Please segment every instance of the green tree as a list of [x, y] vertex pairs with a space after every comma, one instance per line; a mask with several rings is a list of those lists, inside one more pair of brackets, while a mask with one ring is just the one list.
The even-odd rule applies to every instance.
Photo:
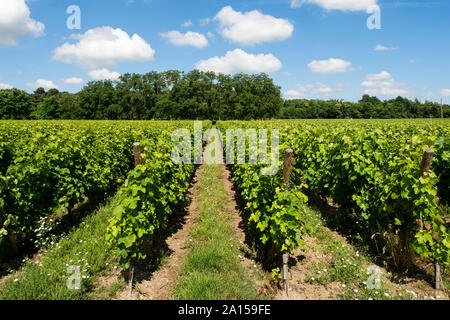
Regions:
[[36, 112], [38, 119], [51, 120], [56, 119], [60, 119], [61, 111], [60, 105], [59, 104], [59, 100], [57, 95], [53, 95], [38, 104], [37, 110]]
[[33, 105], [27, 92], [13, 88], [15, 89], [0, 90], [0, 119], [19, 119], [17, 120], [29, 119], [31, 113], [33, 109]]

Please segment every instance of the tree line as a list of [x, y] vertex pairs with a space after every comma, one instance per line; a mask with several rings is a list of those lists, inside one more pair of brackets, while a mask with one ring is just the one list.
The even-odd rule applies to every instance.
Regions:
[[225, 75], [195, 70], [187, 73], [179, 71], [153, 72], [145, 74], [125, 74], [115, 81], [107, 80], [90, 82], [78, 93], [73, 94], [52, 89], [46, 92], [43, 88], [38, 88], [32, 95], [17, 89], [0, 90], [0, 119], [51, 119], [138, 120], [161, 119], [171, 120], [194, 119], [268, 119], [277, 117], [283, 102], [280, 89], [266, 73], [250, 75], [246, 74]]
[[282, 100], [281, 90], [266, 73], [225, 75], [195, 70], [187, 73], [174, 70], [164, 72], [151, 72], [144, 74], [123, 74], [117, 81], [106, 80], [89, 82], [77, 93], [60, 92], [56, 89], [46, 90], [40, 87], [30, 94], [18, 89], [0, 90], [0, 119], [37, 119], [144, 120], [155, 119], [172, 120], [193, 119], [230, 120], [316, 118], [411, 118], [440, 117], [442, 112], [445, 118], [450, 116], [450, 106], [436, 103], [432, 102], [420, 103], [417, 99], [413, 101], [400, 97], [392, 100], [382, 101], [377, 98], [366, 95], [357, 103], [347, 102], [340, 100]]
[[450, 106], [428, 101], [422, 103], [416, 99], [413, 101], [400, 96], [394, 99], [382, 101], [376, 97], [372, 97], [368, 95], [364, 95], [357, 103], [347, 102], [340, 100], [309, 100], [305, 99], [291, 100], [285, 100], [280, 112], [280, 118], [287, 119], [343, 119], [347, 118], [364, 119], [422, 118], [433, 118], [450, 117]]

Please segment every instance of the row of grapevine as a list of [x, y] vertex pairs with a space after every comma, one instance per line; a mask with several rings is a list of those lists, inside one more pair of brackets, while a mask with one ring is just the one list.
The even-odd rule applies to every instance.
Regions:
[[9, 236], [14, 235], [19, 243], [21, 239], [32, 239], [39, 234], [42, 222], [65, 211], [69, 211], [77, 204], [82, 202], [86, 199], [95, 200], [103, 198], [107, 191], [122, 183], [127, 173], [134, 167], [132, 148], [133, 142], [145, 139], [149, 148], [153, 151], [157, 146], [161, 132], [185, 126], [191, 126], [191, 122], [178, 122], [150, 121], [146, 122], [108, 121], [95, 122], [89, 121], [1, 121], [0, 126], [0, 156], [2, 160], [0, 168], [0, 243]]
[[[261, 169], [269, 166], [265, 164], [235, 164], [231, 168], [233, 174], [232, 181], [237, 188], [244, 201], [245, 206], [244, 211], [245, 217], [248, 222], [248, 232], [268, 265], [272, 264], [279, 254], [285, 252], [293, 253], [303, 242], [302, 236], [304, 232], [304, 215], [305, 205], [308, 199], [306, 195], [301, 192], [301, 186], [286, 186], [282, 176], [283, 164], [283, 158], [279, 157], [278, 164], [280, 169], [276, 175], [261, 175]], [[220, 122], [218, 126], [226, 142], [226, 129], [240, 129], [255, 128], [264, 129], [264, 123], [238, 122]], [[237, 147], [244, 147], [247, 160], [249, 153], [250, 147], [246, 136], [246, 146], [241, 145], [244, 140], [237, 139]], [[227, 151], [227, 145], [223, 144], [224, 151]], [[265, 157], [270, 158], [269, 152]]]
[[[111, 246], [115, 248], [124, 269], [128, 269], [133, 261], [146, 258], [144, 242], [150, 242], [156, 232], [167, 227], [170, 217], [186, 200], [190, 179], [194, 171], [194, 155], [201, 154], [204, 141], [200, 143], [194, 143], [195, 134], [193, 125], [188, 128], [190, 135], [190, 141], [172, 141], [170, 132], [166, 131], [162, 132], [156, 141], [142, 140], [140, 146], [145, 148], [142, 154], [142, 163], [129, 173], [126, 182], [119, 191], [120, 203], [115, 209], [113, 215], [110, 220], [106, 235], [106, 239]], [[172, 158], [172, 150], [177, 150], [176, 146], [180, 146], [180, 150], [194, 150], [189, 157], [192, 163], [176, 164]], [[206, 130], [212, 125], [208, 121], [202, 130]]]
[[[233, 168], [233, 182], [237, 187], [241, 195], [245, 200], [245, 209], [248, 216], [249, 228], [251, 235], [256, 242], [265, 245], [268, 250], [264, 253], [269, 254], [268, 258], [277, 253], [288, 252], [293, 253], [303, 242], [302, 237], [304, 230], [304, 216], [305, 204], [309, 198], [301, 192], [299, 187], [287, 189], [284, 185], [282, 176], [260, 176], [259, 168], [253, 165], [235, 165]], [[276, 247], [277, 251], [273, 251]]]
[[[286, 148], [292, 148], [296, 155], [295, 171], [298, 175], [295, 181], [298, 187], [304, 186], [325, 198], [330, 198], [340, 207], [341, 211], [356, 217], [354, 221], [359, 233], [370, 240], [387, 231], [399, 234], [407, 246], [411, 245], [422, 258], [429, 258], [449, 264], [450, 240], [438, 203], [448, 203], [449, 131], [448, 122], [406, 121], [396, 120], [364, 121], [344, 120], [340, 121], [281, 121], [259, 122], [228, 122], [219, 124], [223, 130], [229, 128], [280, 129], [280, 160]], [[298, 247], [301, 230], [301, 212], [293, 204], [304, 197], [298, 189], [284, 191], [281, 171], [275, 177], [259, 175], [259, 165], [233, 165], [234, 179], [246, 203], [250, 226], [263, 243], [268, 241], [274, 243], [281, 250], [293, 250]], [[426, 177], [420, 177], [419, 170], [424, 150], [431, 147], [436, 151], [430, 172]], [[280, 197], [284, 199], [287, 191], [295, 197], [280, 206]]]
[[[448, 126], [425, 126], [400, 122], [396, 123], [364, 124], [354, 126], [352, 122], [337, 126], [310, 127], [305, 125], [286, 131], [285, 141], [289, 140], [291, 145], [297, 152], [298, 160], [296, 165], [307, 185], [323, 197], [329, 197], [345, 212], [355, 214], [359, 233], [363, 236], [373, 239], [387, 231], [400, 235], [400, 249], [405, 251], [410, 244], [422, 258], [429, 258], [449, 264], [450, 238], [438, 206], [439, 201], [437, 185], [441, 187], [444, 203], [448, 201], [445, 197], [449, 185], [444, 176], [448, 166], [445, 154], [449, 153], [440, 142], [448, 136]], [[419, 171], [425, 148], [433, 148], [437, 156], [430, 172], [422, 178]], [[408, 267], [409, 260], [397, 262]]]
[[142, 244], [147, 240], [151, 240], [153, 234], [158, 230], [165, 227], [169, 217], [179, 204], [185, 201], [190, 178], [193, 171], [194, 165], [176, 165], [171, 160], [171, 144], [167, 143], [168, 135], [163, 135], [156, 143], [157, 149], [149, 153], [148, 146], [154, 143], [146, 140], [140, 142], [144, 147], [143, 162], [130, 172], [126, 182], [119, 191], [120, 203], [115, 209], [107, 230], [106, 239], [116, 250], [121, 259], [121, 263], [124, 268], [128, 269], [133, 259], [145, 259], [145, 254], [142, 250]]

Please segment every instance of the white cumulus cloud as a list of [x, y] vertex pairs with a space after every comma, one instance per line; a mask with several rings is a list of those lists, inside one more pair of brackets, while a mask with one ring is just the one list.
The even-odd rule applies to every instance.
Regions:
[[193, 24], [192, 21], [189, 20], [187, 21], [186, 22], [182, 24], [182, 27], [188, 27], [192, 25]]
[[285, 99], [289, 100], [298, 99], [304, 98], [304, 92], [303, 92], [299, 90], [291, 89], [293, 90], [288, 90], [284, 92], [284, 95]]
[[84, 68], [91, 69], [97, 69], [113, 67], [120, 61], [145, 61], [153, 59], [155, 52], [148, 43], [137, 34], [130, 36], [124, 31], [119, 28], [115, 29], [108, 27], [100, 27], [88, 30], [85, 34], [73, 35], [70, 37], [79, 41], [74, 44], [70, 43], [65, 43], [54, 50], [53, 60], [65, 63], [75, 63]]
[[291, 0], [291, 8], [297, 8], [301, 7], [304, 3], [314, 4], [319, 6], [327, 10], [355, 11], [363, 11], [367, 10], [370, 6], [377, 5], [378, 0]]
[[284, 96], [285, 98], [289, 100], [292, 99], [298, 99], [305, 98], [308, 91], [314, 88], [314, 86], [310, 84], [304, 86], [300, 84], [296, 84], [296, 88], [294, 89], [289, 90], [285, 91]]
[[290, 8], [300, 8], [305, 2], [305, 0], [291, 0], [290, 6], [292, 7]]
[[361, 83], [361, 86], [368, 88], [363, 93], [374, 96], [408, 96], [410, 92], [403, 84], [396, 82], [392, 76], [388, 72], [384, 71], [378, 74], [367, 75], [366, 80]]
[[442, 89], [440, 92], [441, 96], [445, 97], [449, 97], [450, 95], [450, 89]]
[[0, 43], [9, 46], [14, 46], [18, 44], [19, 38], [25, 35], [30, 35], [36, 37], [43, 36], [45, 27], [44, 24], [35, 20], [30, 17], [30, 10], [25, 1], [26, 0], [0, 0]]
[[2, 90], [7, 89], [11, 89], [14, 88], [10, 85], [5, 83], [0, 83], [0, 89]]
[[390, 73], [386, 71], [383, 71], [378, 74], [370, 74], [366, 76], [366, 79], [370, 81], [388, 80], [392, 79], [392, 77]]
[[374, 49], [374, 51], [383, 51], [396, 50], [399, 48], [395, 47], [390, 47], [382, 45], [378, 44], [380, 45], [377, 45]]
[[114, 71], [111, 71], [106, 68], [101, 68], [103, 69], [97, 69], [89, 71], [88, 74], [92, 79], [97, 80], [117, 80], [120, 76], [120, 74]]
[[321, 83], [317, 83], [317, 87], [313, 90], [310, 92], [313, 94], [327, 97], [336, 90], [326, 85]]
[[78, 85], [83, 83], [83, 79], [81, 78], [75, 77], [71, 77], [73, 78], [62, 79], [62, 82], [66, 84], [73, 85]]
[[222, 35], [233, 42], [245, 45], [253, 45], [268, 42], [280, 41], [290, 38], [294, 30], [293, 24], [286, 19], [279, 19], [256, 10], [244, 13], [236, 11], [230, 6], [226, 6], [215, 16], [214, 20], [218, 20], [220, 25]]
[[353, 63], [341, 59], [331, 58], [327, 60], [315, 60], [308, 64], [308, 67], [312, 72], [317, 73], [327, 74], [336, 73], [344, 73], [348, 71], [348, 67], [349, 69]]
[[306, 98], [307, 96], [311, 97], [315, 97], [319, 96], [323, 98], [324, 97], [330, 97], [332, 93], [342, 91], [345, 84], [339, 83], [334, 87], [329, 86], [322, 83], [318, 82], [314, 85], [310, 84], [305, 85], [297, 84], [295, 89], [285, 91], [284, 96], [287, 100], [294, 99], [299, 99]]
[[215, 57], [205, 60], [200, 61], [196, 64], [195, 68], [201, 71], [212, 71], [218, 73], [231, 74], [241, 72], [258, 73], [262, 72], [269, 73], [277, 71], [282, 68], [282, 63], [272, 54], [249, 54], [241, 49], [235, 49], [235, 50], [227, 52], [225, 56], [221, 57]]
[[182, 33], [178, 31], [174, 30], [166, 33], [161, 33], [160, 35], [168, 39], [170, 43], [179, 46], [192, 46], [198, 48], [202, 48], [208, 46], [208, 41], [206, 37], [202, 34], [196, 32], [192, 32]]
[[201, 19], [199, 23], [201, 26], [205, 26], [209, 24], [210, 23], [212, 19], [210, 18], [204, 18], [202, 19]]
[[27, 82], [26, 87], [35, 89], [41, 87], [47, 90], [50, 89], [54, 88], [55, 89], [59, 89], [59, 87], [50, 80], [41, 79], [39, 79], [34, 82], [35, 83], [28, 83]]

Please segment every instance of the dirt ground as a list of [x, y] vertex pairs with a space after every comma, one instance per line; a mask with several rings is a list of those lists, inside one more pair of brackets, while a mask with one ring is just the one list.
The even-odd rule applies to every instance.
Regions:
[[[331, 254], [316, 250], [308, 250], [304, 251], [300, 248], [294, 253], [293, 257], [294, 263], [291, 264], [290, 269], [289, 296], [287, 296], [284, 290], [279, 289], [275, 295], [273, 300], [334, 300], [342, 297], [342, 286], [338, 283], [330, 283], [325, 286], [311, 284], [305, 281], [308, 271], [308, 266], [315, 263], [325, 262], [329, 263], [332, 259]], [[392, 294], [395, 295], [399, 292], [408, 291], [413, 293], [415, 299], [424, 300], [447, 300], [443, 290], [435, 290], [431, 284], [427, 281], [423, 275], [416, 275], [413, 277], [408, 277], [398, 274], [394, 274], [382, 266], [375, 265], [381, 272], [384, 281], [388, 286]], [[321, 248], [314, 237], [304, 236], [306, 248]], [[345, 237], [334, 231], [332, 231], [335, 237], [340, 238], [346, 246], [352, 246], [348, 242]], [[369, 267], [369, 264], [365, 264], [363, 268]], [[298, 262], [303, 260], [303, 264]], [[396, 281], [391, 281], [391, 279], [396, 279]]]

